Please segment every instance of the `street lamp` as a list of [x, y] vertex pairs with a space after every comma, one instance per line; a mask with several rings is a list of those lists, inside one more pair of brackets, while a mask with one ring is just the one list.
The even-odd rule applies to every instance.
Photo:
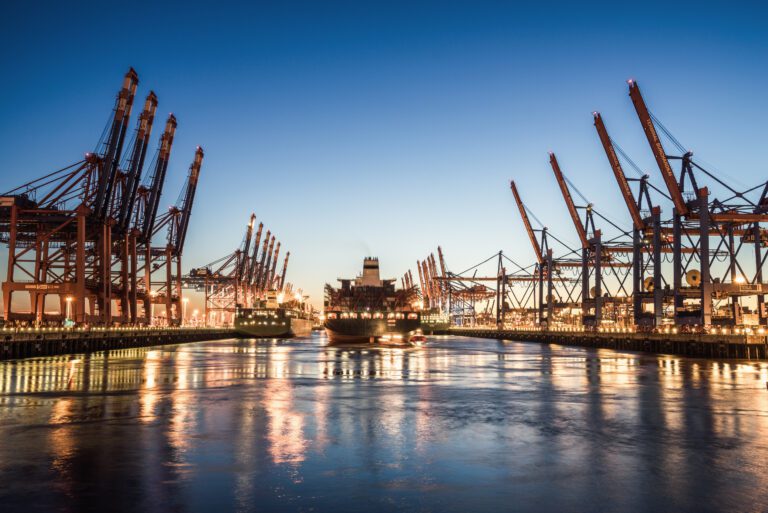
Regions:
[[73, 296], [68, 296], [65, 298], [66, 304], [66, 310], [65, 321], [70, 319], [71, 313], [71, 304], [73, 300]]
[[150, 294], [151, 298], [150, 303], [150, 308], [149, 317], [150, 315], [149, 324], [150, 326], [154, 325], [154, 299], [157, 295], [157, 292], [151, 289], [149, 295]]
[[182, 325], [183, 327], [186, 323], [186, 308], [188, 301], [189, 303], [189, 298], [187, 297], [183, 297], [182, 300]]

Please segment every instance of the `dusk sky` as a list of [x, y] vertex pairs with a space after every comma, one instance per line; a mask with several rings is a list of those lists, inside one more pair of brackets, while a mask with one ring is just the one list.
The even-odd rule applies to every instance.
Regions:
[[582, 2], [443, 2], [180, 2], [5, 2], [0, 21], [0, 61], [3, 78], [0, 100], [0, 190], [4, 191], [81, 159], [98, 141], [127, 68], [134, 66], [140, 80], [131, 128], [149, 89], [158, 93], [159, 105], [150, 151], [154, 152], [165, 115], [173, 111], [179, 122], [161, 208], [176, 201], [197, 144], [206, 152], [184, 258], [185, 270], [207, 264], [237, 248], [252, 211], [292, 253], [287, 279], [311, 294], [314, 305], [322, 305], [322, 284], [359, 273], [364, 255], [379, 256], [385, 277], [398, 277], [441, 244], [450, 270], [459, 271], [501, 250], [522, 264], [534, 258], [508, 186], [514, 177], [529, 208], [559, 237], [575, 244], [576, 236], [548, 163], [547, 151], [555, 151], [563, 171], [600, 210], [627, 226], [629, 218], [592, 123], [592, 111], [600, 110], [611, 134], [659, 186], [662, 182], [627, 93], [626, 79], [636, 78], [653, 113], [698, 157], [735, 184], [750, 186], [765, 180], [765, 162], [768, 62], [768, 9], [764, 3]]

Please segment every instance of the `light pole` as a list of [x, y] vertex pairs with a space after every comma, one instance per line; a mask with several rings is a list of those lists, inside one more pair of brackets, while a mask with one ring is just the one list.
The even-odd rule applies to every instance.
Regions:
[[66, 324], [66, 321], [70, 320], [71, 310], [71, 304], [73, 300], [72, 296], [67, 296], [65, 299], [66, 303], [66, 307], [65, 322]]
[[193, 312], [193, 320], [195, 324], [196, 326], [197, 324], [197, 318], [199, 311], [198, 309], [194, 309]]
[[154, 325], [154, 300], [157, 294], [157, 292], [153, 290], [150, 290], [150, 294], [151, 298], [150, 303], [149, 321], [149, 325], [152, 326]]
[[187, 303], [189, 302], [189, 298], [187, 297], [183, 297], [182, 300], [182, 323], [181, 321], [182, 326], [186, 325], [186, 311]]

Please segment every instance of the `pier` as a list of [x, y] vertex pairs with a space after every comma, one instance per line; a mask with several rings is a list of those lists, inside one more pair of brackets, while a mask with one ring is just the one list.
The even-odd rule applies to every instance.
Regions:
[[766, 359], [768, 355], [768, 337], [763, 333], [749, 333], [742, 331], [738, 333], [654, 333], [632, 332], [620, 329], [597, 332], [563, 330], [559, 331], [480, 328], [452, 328], [448, 330], [439, 331], [435, 334], [453, 335], [504, 340], [525, 341], [608, 349], [638, 351], [642, 352], [722, 359], [735, 359], [758, 360]]
[[114, 328], [68, 329], [36, 328], [8, 328], [0, 329], [0, 360], [4, 360], [68, 354], [84, 353], [190, 342], [215, 340], [233, 337], [235, 332], [226, 328], [172, 328], [112, 327]]

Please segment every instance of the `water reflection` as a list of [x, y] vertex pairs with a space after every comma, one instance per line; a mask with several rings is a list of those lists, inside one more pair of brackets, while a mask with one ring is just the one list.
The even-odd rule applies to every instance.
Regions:
[[307, 341], [232, 340], [0, 363], [0, 480], [0, 501], [11, 509], [81, 511], [110, 502], [113, 510], [178, 511], [283, 509], [353, 511], [358, 509], [448, 511], [515, 509], [534, 511], [577, 511], [694, 509], [702, 503], [711, 509], [760, 510], [768, 508], [765, 494], [768, 454], [768, 364], [751, 362], [714, 362], [547, 345], [468, 339], [435, 339], [429, 347], [416, 349], [330, 348], [320, 336]]

